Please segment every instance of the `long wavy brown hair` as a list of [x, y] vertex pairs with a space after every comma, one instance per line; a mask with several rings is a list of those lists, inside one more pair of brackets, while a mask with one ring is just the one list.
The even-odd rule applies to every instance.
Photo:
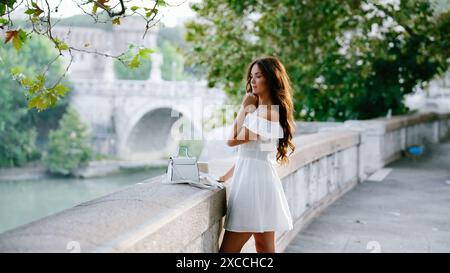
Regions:
[[[292, 141], [293, 136], [295, 132], [294, 111], [292, 92], [293, 92], [288, 74], [284, 66], [279, 59], [273, 56], [265, 56], [254, 59], [248, 67], [246, 76], [247, 78], [246, 91], [251, 93], [251, 71], [253, 66], [257, 64], [262, 73], [265, 78], [270, 95], [271, 100], [273, 105], [278, 105], [279, 109], [279, 121], [284, 133], [282, 138], [279, 139], [277, 149], [276, 161], [282, 165], [287, 165], [289, 162], [289, 156], [294, 152], [296, 147]], [[287, 154], [289, 147], [291, 150], [290, 155]]]

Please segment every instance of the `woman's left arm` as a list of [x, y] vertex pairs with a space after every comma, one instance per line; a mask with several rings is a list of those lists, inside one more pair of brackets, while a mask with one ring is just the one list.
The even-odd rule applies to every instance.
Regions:
[[251, 93], [247, 93], [243, 100], [243, 102], [239, 110], [236, 118], [233, 123], [231, 134], [228, 139], [227, 144], [229, 146], [234, 146], [248, 142], [250, 140], [248, 136], [247, 138], [248, 133], [243, 136], [240, 134], [244, 120], [247, 114], [252, 112], [256, 110], [257, 97]]
[[220, 176], [218, 182], [223, 182], [221, 183], [225, 182], [233, 176], [235, 167], [235, 162], [232, 167], [222, 176]]

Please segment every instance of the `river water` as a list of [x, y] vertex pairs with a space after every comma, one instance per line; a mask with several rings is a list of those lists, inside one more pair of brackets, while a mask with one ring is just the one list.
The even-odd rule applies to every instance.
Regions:
[[166, 168], [154, 168], [145, 171], [130, 173], [122, 173], [105, 177], [84, 179], [74, 178], [54, 178], [34, 180], [16, 181], [4, 181], [0, 182], [0, 233], [72, 207], [83, 202], [91, 200], [122, 189], [140, 182], [149, 178], [163, 174]]

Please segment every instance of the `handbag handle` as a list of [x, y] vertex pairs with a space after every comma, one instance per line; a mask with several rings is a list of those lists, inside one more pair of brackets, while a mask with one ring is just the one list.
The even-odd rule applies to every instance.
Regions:
[[190, 155], [188, 153], [188, 147], [184, 146], [180, 146], [178, 150], [177, 157], [179, 156], [181, 148], [182, 149], [186, 150], [185, 151], [185, 153], [186, 157], [190, 157]]

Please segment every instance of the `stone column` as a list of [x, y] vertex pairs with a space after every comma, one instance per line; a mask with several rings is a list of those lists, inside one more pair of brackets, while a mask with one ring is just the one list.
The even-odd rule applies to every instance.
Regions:
[[152, 66], [150, 74], [149, 81], [155, 82], [159, 82], [162, 81], [161, 72], [162, 59], [162, 55], [158, 53], [153, 53], [152, 55], [151, 53]]
[[345, 127], [360, 132], [360, 140], [358, 165], [359, 180], [363, 181], [373, 173], [385, 165], [383, 147], [384, 143], [385, 127], [383, 122], [373, 121], [369, 121], [349, 120], [344, 122]]
[[114, 59], [105, 57], [105, 64], [104, 75], [104, 79], [109, 82], [114, 81], [115, 77], [114, 66], [113, 60]]

